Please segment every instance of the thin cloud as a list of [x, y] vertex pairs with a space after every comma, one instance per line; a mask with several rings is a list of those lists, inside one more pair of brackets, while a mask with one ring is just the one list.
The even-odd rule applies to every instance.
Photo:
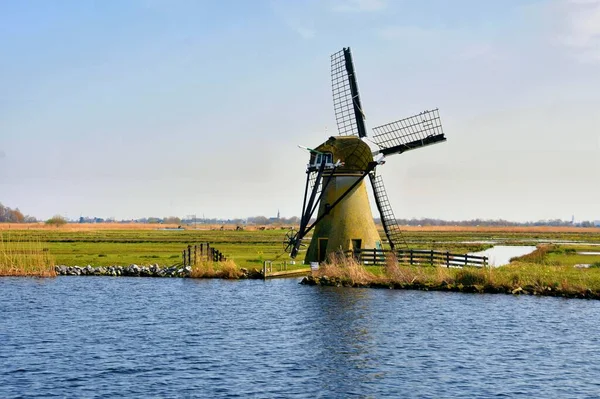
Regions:
[[556, 35], [559, 43], [571, 51], [573, 55], [581, 61], [588, 62], [600, 62], [600, 0], [565, 0], [554, 4], [553, 11], [558, 21], [558, 31]]
[[332, 6], [332, 10], [336, 12], [371, 12], [383, 10], [387, 7], [387, 0], [336, 0]]
[[388, 26], [378, 30], [378, 36], [383, 39], [388, 40], [410, 40], [415, 41], [430, 40], [435, 38], [439, 36], [439, 32], [434, 30], [430, 30], [414, 26]]
[[308, 40], [313, 39], [317, 36], [317, 29], [315, 29], [315, 15], [318, 15], [321, 7], [318, 2], [313, 1], [309, 1], [301, 5], [299, 2], [291, 2], [279, 0], [272, 0], [270, 3], [272, 9], [274, 13], [283, 23], [287, 27], [304, 39]]
[[316, 31], [313, 29], [308, 28], [301, 26], [292, 27], [294, 26], [290, 27], [303, 38], [308, 40], [316, 37]]

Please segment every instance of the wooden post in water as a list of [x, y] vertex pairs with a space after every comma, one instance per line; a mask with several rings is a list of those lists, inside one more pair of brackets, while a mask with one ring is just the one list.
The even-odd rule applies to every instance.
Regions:
[[267, 261], [263, 261], [263, 279], [266, 280], [267, 274]]
[[183, 265], [186, 266], [187, 266], [186, 261], [186, 251], [184, 250], [182, 251]]

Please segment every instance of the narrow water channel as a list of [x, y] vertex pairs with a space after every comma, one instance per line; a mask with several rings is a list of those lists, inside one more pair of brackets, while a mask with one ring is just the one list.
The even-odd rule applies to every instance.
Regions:
[[491, 266], [497, 267], [509, 264], [511, 258], [517, 257], [529, 254], [535, 250], [537, 246], [516, 246], [496, 245], [493, 247], [482, 251], [471, 253], [471, 255], [484, 256], [488, 257], [488, 264]]

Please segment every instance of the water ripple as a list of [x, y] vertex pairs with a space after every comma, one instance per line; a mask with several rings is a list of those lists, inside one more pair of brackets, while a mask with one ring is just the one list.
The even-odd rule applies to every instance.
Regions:
[[0, 394], [1, 398], [38, 397], [228, 397], [376, 397], [560, 397], [595, 397], [600, 396], [599, 302], [530, 297], [299, 286], [296, 280], [244, 281], [120, 278], [61, 277], [53, 279], [0, 278]]

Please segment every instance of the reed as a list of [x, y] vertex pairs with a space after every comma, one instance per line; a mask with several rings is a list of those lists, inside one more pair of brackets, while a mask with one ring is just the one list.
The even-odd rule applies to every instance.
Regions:
[[[388, 258], [384, 267], [364, 267], [351, 258], [337, 256], [329, 259], [318, 271], [313, 273], [314, 278], [328, 277], [320, 280], [325, 284], [340, 283], [344, 285], [357, 286], [389, 287], [393, 285], [405, 288], [462, 291], [469, 292], [524, 292], [545, 295], [586, 296], [592, 295], [600, 298], [600, 268], [578, 269], [565, 265], [516, 261], [509, 265], [497, 268], [490, 267], [484, 268], [449, 268], [437, 266], [418, 266], [400, 265], [394, 257]], [[542, 256], [531, 257], [530, 260], [539, 261], [544, 258], [542, 253], [552, 248], [545, 248], [540, 251]]]
[[212, 278], [235, 279], [239, 279], [243, 274], [241, 271], [233, 261], [228, 259], [228, 260], [220, 262], [216, 262], [209, 260], [196, 261], [191, 270], [190, 277], [193, 278]]
[[348, 257], [343, 254], [332, 253], [326, 262], [320, 266], [319, 270], [316, 272], [315, 276], [324, 276], [337, 278], [351, 282], [353, 284], [364, 284], [378, 279], [375, 274], [369, 272], [352, 257]]
[[2, 234], [0, 234], [0, 276], [17, 276], [40, 277], [55, 277], [56, 275], [54, 258], [48, 252], [43, 249], [40, 241], [15, 241], [5, 240]]

